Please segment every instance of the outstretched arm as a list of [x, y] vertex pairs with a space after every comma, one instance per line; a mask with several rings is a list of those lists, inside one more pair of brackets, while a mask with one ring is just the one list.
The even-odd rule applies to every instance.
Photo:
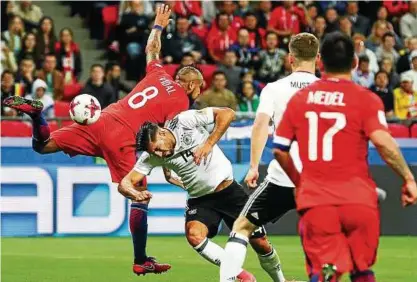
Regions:
[[147, 190], [143, 191], [139, 191], [135, 189], [136, 185], [142, 181], [145, 177], [145, 175], [138, 172], [134, 170], [133, 170], [123, 178], [118, 187], [118, 191], [125, 197], [135, 201], [140, 201], [147, 200], [151, 198], [152, 198], [152, 194], [148, 191]]
[[146, 54], [146, 60], [147, 64], [154, 60], [158, 60], [161, 49], [161, 34], [163, 29], [168, 25], [170, 16], [171, 12], [170, 6], [163, 4], [157, 6], [156, 11], [156, 15], [155, 19], [154, 26], [149, 36], [147, 43], [146, 50], [145, 48]]

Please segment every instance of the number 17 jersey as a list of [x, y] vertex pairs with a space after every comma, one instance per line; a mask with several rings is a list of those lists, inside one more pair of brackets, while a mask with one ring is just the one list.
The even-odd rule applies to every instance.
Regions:
[[297, 209], [300, 210], [320, 205], [362, 204], [373, 207], [377, 206], [376, 186], [370, 174], [367, 160], [369, 136], [375, 130], [387, 130], [384, 109], [381, 99], [373, 93], [351, 81], [331, 78], [320, 80], [301, 90], [291, 99], [274, 138], [275, 146], [282, 149], [288, 149], [292, 140], [298, 140], [300, 158], [303, 164], [303, 169], [296, 195]]

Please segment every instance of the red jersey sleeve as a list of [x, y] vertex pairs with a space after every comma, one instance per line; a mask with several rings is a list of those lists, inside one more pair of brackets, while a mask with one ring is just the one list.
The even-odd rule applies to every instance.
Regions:
[[147, 65], [146, 69], [146, 73], [149, 74], [156, 71], [164, 71], [165, 73], [165, 70], [163, 66], [159, 60], [151, 60]]
[[269, 27], [276, 29], [278, 29], [278, 24], [280, 20], [281, 7], [278, 7], [274, 9], [271, 14], [270, 17], [268, 24]]
[[296, 105], [297, 101], [295, 95], [289, 102], [282, 118], [275, 132], [274, 139], [273, 138], [274, 147], [284, 151], [289, 151], [292, 142], [295, 138], [295, 131], [293, 114], [297, 107]]
[[362, 103], [367, 107], [362, 110], [363, 116], [362, 115], [363, 126], [363, 130], [368, 137], [373, 131], [377, 130], [381, 130], [388, 131], [386, 118], [385, 117], [385, 113], [383, 104], [380, 98], [375, 94], [369, 91], [366, 91], [365, 95], [369, 95], [366, 103]]

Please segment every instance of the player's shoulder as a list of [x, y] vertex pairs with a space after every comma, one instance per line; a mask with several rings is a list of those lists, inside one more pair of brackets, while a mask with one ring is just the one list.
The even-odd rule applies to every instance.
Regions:
[[137, 162], [140, 163], [145, 163], [149, 161], [151, 157], [151, 156], [148, 152], [144, 151], [140, 152], [139, 151], [137, 158]]

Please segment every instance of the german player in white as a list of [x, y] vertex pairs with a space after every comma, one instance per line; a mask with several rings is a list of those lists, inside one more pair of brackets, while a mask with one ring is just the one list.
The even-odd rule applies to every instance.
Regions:
[[[258, 167], [267, 140], [270, 121], [277, 127], [285, 111], [287, 103], [298, 90], [319, 79], [315, 75], [315, 67], [318, 56], [319, 41], [313, 34], [301, 33], [292, 37], [289, 46], [289, 58], [293, 71], [291, 75], [272, 83], [267, 84], [262, 91], [251, 138], [251, 147], [250, 168], [245, 180], [249, 188], [256, 188], [259, 176]], [[246, 245], [239, 242], [247, 242], [250, 235], [254, 230], [269, 222], [274, 222], [290, 210], [295, 208], [294, 191], [294, 185], [275, 159], [268, 166], [268, 174], [263, 182], [252, 194], [234, 225], [228, 242], [225, 248], [227, 257], [221, 267], [220, 275], [222, 281], [228, 281], [244, 263], [246, 252]], [[291, 155], [298, 170], [301, 170], [302, 166], [298, 156], [298, 145], [294, 142], [291, 147]], [[278, 260], [276, 275], [272, 280], [282, 282], [286, 281]]]
[[[190, 197], [187, 202], [186, 215], [186, 236], [189, 243], [200, 255], [213, 264], [220, 265], [225, 254], [224, 249], [210, 240], [216, 235], [222, 219], [231, 228], [247, 200], [248, 196], [240, 185], [234, 180], [232, 166], [230, 162], [216, 144], [227, 129], [234, 116], [234, 110], [223, 108], [208, 108], [198, 111], [192, 110], [181, 113], [172, 120], [166, 123], [166, 127], [160, 127], [156, 124], [148, 123], [142, 127], [137, 137], [137, 150], [141, 153], [133, 170], [124, 178], [119, 186], [119, 191], [128, 198], [141, 198], [146, 199], [152, 197], [151, 193], [147, 191], [137, 191], [134, 186], [149, 174], [155, 166], [163, 166], [165, 172], [174, 171], [181, 179], [177, 179], [167, 174], [167, 180], [171, 183], [181, 187], [186, 190]], [[278, 257], [275, 251], [266, 238], [264, 228], [261, 226], [248, 235], [249, 239], [241, 243], [245, 244], [250, 243], [258, 255], [261, 266], [272, 278], [276, 276]], [[233, 280], [246, 282], [256, 281], [253, 275], [239, 268]], [[210, 134], [204, 127], [214, 123], [214, 130]]]

